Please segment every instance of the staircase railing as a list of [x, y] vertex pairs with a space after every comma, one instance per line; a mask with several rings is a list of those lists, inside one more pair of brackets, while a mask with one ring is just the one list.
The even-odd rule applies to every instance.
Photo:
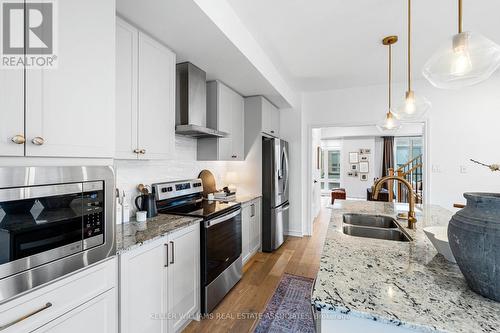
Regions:
[[[397, 176], [402, 177], [412, 184], [414, 190], [417, 196], [416, 201], [418, 203], [423, 203], [423, 159], [421, 154], [406, 163], [394, 171]], [[401, 183], [397, 183], [397, 202], [407, 202], [407, 190]]]

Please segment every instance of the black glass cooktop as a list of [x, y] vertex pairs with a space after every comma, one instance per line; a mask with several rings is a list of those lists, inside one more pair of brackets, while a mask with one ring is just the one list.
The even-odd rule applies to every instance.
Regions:
[[216, 216], [222, 214], [226, 211], [231, 210], [237, 206], [240, 206], [240, 204], [235, 202], [211, 201], [212, 200], [203, 200], [199, 201], [186, 204], [173, 207], [164, 208], [160, 210], [160, 213], [166, 213], [189, 216], [207, 218]]

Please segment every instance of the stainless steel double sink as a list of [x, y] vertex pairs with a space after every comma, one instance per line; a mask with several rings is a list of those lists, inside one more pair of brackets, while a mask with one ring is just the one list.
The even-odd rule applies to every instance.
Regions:
[[407, 234], [393, 218], [389, 216], [348, 213], [343, 215], [343, 233], [347, 235], [359, 237], [405, 242], [412, 241], [411, 237]]

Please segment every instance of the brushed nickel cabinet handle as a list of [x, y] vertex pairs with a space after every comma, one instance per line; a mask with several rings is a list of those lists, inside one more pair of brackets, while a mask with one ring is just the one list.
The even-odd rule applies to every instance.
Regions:
[[138, 149], [134, 149], [133, 152], [137, 154], [141, 153], [140, 152], [140, 150]]
[[37, 136], [32, 139], [32, 143], [35, 145], [39, 145], [39, 146], [44, 144], [45, 142], [45, 140], [41, 137]]
[[6, 329], [31, 317], [51, 307], [52, 307], [52, 303], [49, 302], [44, 305], [44, 306], [25, 315], [5, 325], [1, 326], [0, 327], [0, 331], [2, 331]]
[[174, 242], [172, 241], [170, 241], [172, 249], [172, 261], [171, 259], [170, 264], [174, 264], [175, 262], [175, 257], [174, 246]]
[[146, 152], [146, 150], [145, 149], [141, 149], [139, 152], [141, 153], [139, 154], [145, 154]]
[[164, 245], [166, 249], [166, 264], [165, 262], [164, 267], [168, 267], [169, 265], [169, 256], [168, 245], [166, 242]]
[[237, 158], [237, 155], [232, 155], [232, 158]]
[[15, 136], [11, 138], [11, 141], [16, 144], [24, 144], [26, 141], [25, 137], [22, 135], [15, 135]]

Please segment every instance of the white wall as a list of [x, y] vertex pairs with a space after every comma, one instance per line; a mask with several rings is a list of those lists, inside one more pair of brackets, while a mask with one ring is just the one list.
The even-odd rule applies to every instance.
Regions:
[[290, 217], [288, 234], [294, 236], [301, 236], [304, 234], [310, 234], [310, 231], [306, 230], [307, 225], [303, 221], [309, 220], [306, 217], [306, 207], [305, 200], [310, 200], [305, 192], [306, 186], [310, 179], [310, 175], [304, 174], [310, 159], [304, 157], [303, 152], [308, 150], [304, 150], [302, 145], [304, 144], [302, 122], [302, 113], [300, 108], [296, 109], [284, 109], [280, 110], [281, 114], [280, 135], [282, 139], [288, 141], [289, 145], [290, 175], [290, 191], [289, 196], [290, 206], [289, 215]]
[[[374, 160], [375, 138], [345, 138], [342, 140], [341, 157], [341, 187], [346, 188], [346, 194], [348, 198], [353, 198], [366, 199], [366, 191], [373, 183], [373, 178], [375, 177], [374, 168]], [[358, 169], [358, 177], [353, 177], [346, 175], [350, 170], [351, 165], [349, 162], [349, 152], [358, 152], [362, 149], [371, 149], [371, 154], [369, 154], [369, 166], [368, 181], [362, 181], [361, 176]]]
[[[464, 202], [462, 193], [468, 191], [483, 191], [500, 192], [500, 177], [486, 169], [469, 163], [469, 159], [474, 158], [489, 163], [500, 162], [498, 126], [500, 122], [500, 77], [498, 75], [483, 83], [475, 86], [453, 91], [434, 88], [426, 81], [417, 81], [414, 85], [415, 93], [424, 95], [432, 102], [433, 106], [428, 115], [429, 146], [428, 159], [434, 170], [430, 176], [429, 198], [431, 203], [438, 204], [450, 209], [454, 202]], [[327, 127], [333, 125], [358, 125], [375, 124], [383, 117], [387, 109], [387, 85], [378, 85], [303, 94], [303, 127], [307, 134], [311, 127]], [[404, 86], [397, 84], [394, 88], [394, 103], [398, 102], [404, 95]], [[467, 174], [460, 173], [460, 165], [467, 166]]]

